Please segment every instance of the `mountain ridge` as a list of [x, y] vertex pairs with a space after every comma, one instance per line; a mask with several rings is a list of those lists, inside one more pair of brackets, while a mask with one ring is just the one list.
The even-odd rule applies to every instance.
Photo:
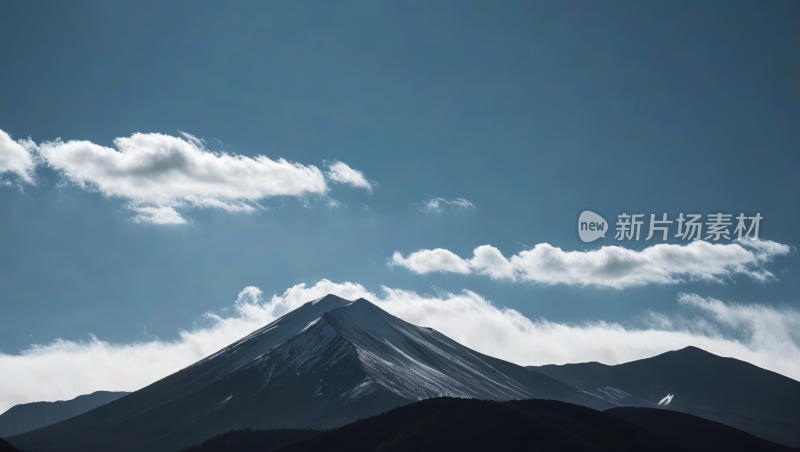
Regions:
[[15, 405], [0, 415], [0, 437], [9, 437], [56, 423], [75, 416], [79, 415], [129, 394], [128, 392], [96, 391], [90, 394], [81, 395], [67, 401], [41, 402], [34, 402]]
[[549, 376], [593, 394], [617, 406], [660, 407], [684, 412], [728, 425], [767, 439], [794, 447], [800, 447], [800, 392], [800, 382], [740, 360], [718, 356], [693, 346], [652, 357], [611, 366], [595, 362], [562, 365], [528, 366], [529, 370]]

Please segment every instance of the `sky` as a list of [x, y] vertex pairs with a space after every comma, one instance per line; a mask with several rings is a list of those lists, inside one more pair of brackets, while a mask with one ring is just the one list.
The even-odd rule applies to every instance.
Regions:
[[[800, 6], [797, 2], [539, 1], [472, 2], [444, 1], [149, 2], [7, 2], [0, 4], [0, 369], [0, 411], [18, 403], [66, 399], [97, 390], [136, 390], [207, 355], [304, 303], [327, 293], [366, 298], [411, 323], [433, 327], [472, 348], [523, 365], [594, 361], [616, 364], [692, 345], [737, 358], [800, 380], [800, 257]], [[584, 210], [599, 214], [608, 232], [590, 243], [580, 240], [577, 221]], [[621, 215], [641, 215], [641, 234], [615, 238]], [[678, 234], [679, 219], [700, 214], [701, 236]], [[728, 214], [728, 238], [708, 233], [713, 214]], [[737, 240], [738, 216], [748, 229], [759, 215], [759, 231]], [[667, 240], [658, 229], [647, 241], [651, 219], [660, 220], [667, 214]]]

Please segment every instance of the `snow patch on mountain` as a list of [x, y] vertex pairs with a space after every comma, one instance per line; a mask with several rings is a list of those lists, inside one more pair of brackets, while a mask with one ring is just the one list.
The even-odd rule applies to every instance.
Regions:
[[214, 406], [214, 410], [216, 410], [220, 408], [226, 404], [233, 396], [234, 395], [229, 395], [224, 399]]
[[609, 386], [604, 387], [606, 388], [597, 388], [597, 391], [603, 394], [605, 399], [611, 401], [616, 401], [618, 400], [632, 397], [631, 394], [616, 388]]

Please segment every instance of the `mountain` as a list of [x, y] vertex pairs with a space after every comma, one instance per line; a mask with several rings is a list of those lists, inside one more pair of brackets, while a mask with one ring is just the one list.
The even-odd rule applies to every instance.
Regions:
[[38, 402], [16, 405], [0, 415], [0, 437], [7, 437], [40, 428], [81, 414], [120, 398], [130, 393], [124, 392], [118, 392], [98, 391], [91, 394], [79, 396], [71, 400], [51, 402]]
[[619, 417], [640, 426], [678, 443], [691, 450], [716, 451], [725, 452], [744, 451], [776, 452], [791, 450], [787, 447], [768, 441], [727, 425], [684, 413], [670, 410], [634, 407], [617, 407], [604, 412]]
[[548, 398], [601, 409], [612, 408], [612, 404], [547, 376], [476, 352], [429, 328], [415, 326], [392, 316], [363, 298], [353, 302], [330, 295], [308, 303], [209, 357], [123, 398], [66, 421], [6, 439], [18, 448], [41, 451], [174, 451], [231, 429], [309, 428], [318, 429], [337, 427], [418, 400], [443, 396], [497, 400]]
[[285, 445], [303, 440], [318, 435], [320, 431], [308, 429], [284, 429], [258, 430], [247, 429], [243, 430], [231, 430], [208, 439], [204, 441], [199, 445], [189, 447], [179, 452], [271, 452]]
[[800, 446], [800, 382], [736, 359], [720, 357], [695, 347], [688, 347], [681, 350], [668, 352], [654, 357], [613, 366], [593, 362], [579, 364], [532, 366], [528, 369], [574, 386], [619, 406], [660, 407], [684, 412], [725, 424], [766, 439], [794, 447]]
[[15, 452], [19, 450], [17, 449], [7, 442], [0, 438], [0, 452]]
[[406, 405], [377, 416], [361, 420], [278, 449], [283, 452], [348, 451], [414, 451], [418, 452], [450, 450], [469, 451], [515, 451], [519, 450], [554, 451], [687, 451], [677, 443], [615, 416], [577, 405], [549, 400], [524, 400], [502, 403], [486, 400], [446, 398], [430, 399]]

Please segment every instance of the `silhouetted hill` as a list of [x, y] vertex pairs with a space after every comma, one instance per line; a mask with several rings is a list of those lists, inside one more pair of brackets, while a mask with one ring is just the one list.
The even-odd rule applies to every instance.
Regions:
[[36, 402], [16, 405], [0, 415], [0, 437], [8, 437], [36, 429], [62, 421], [87, 412], [93, 409], [118, 399], [128, 394], [128, 392], [97, 391], [91, 394], [83, 395], [67, 401], [45, 402]]
[[280, 448], [279, 452], [344, 451], [413, 451], [417, 452], [451, 450], [495, 450], [510, 451], [521, 450], [552, 451], [686, 451], [680, 445], [648, 430], [614, 416], [585, 407], [551, 400], [522, 400], [503, 403], [483, 400], [449, 398], [445, 397], [425, 400], [400, 407], [383, 414], [358, 421], [336, 429], [324, 432], [312, 438]]
[[204, 441], [199, 445], [183, 449], [179, 452], [221, 452], [225, 451], [248, 452], [271, 452], [282, 446], [315, 436], [320, 431], [307, 429], [288, 429], [258, 430], [247, 429], [243, 430], [232, 430]]
[[668, 352], [654, 357], [611, 366], [594, 362], [562, 365], [530, 366], [530, 370], [549, 376], [602, 398], [611, 403], [622, 406], [665, 407], [726, 424], [763, 438], [800, 448], [800, 382], [736, 359], [717, 356], [695, 347], [688, 347], [681, 350]]
[[794, 449], [771, 442], [726, 425], [680, 412], [662, 409], [631, 407], [620, 407], [604, 411], [659, 434], [678, 443], [691, 450], [704, 451], [737, 452], [761, 451], [766, 452], [778, 452], [799, 449]]
[[[307, 430], [232, 431], [204, 441], [202, 445], [186, 449], [181, 452], [229, 452], [368, 451], [412, 450], [417, 451], [459, 450], [620, 451], [645, 451], [743, 452], [748, 451], [779, 452], [798, 450], [770, 442], [725, 425], [680, 412], [650, 408], [622, 407], [599, 412], [582, 406], [551, 400], [514, 400], [501, 403], [474, 399], [436, 398], [413, 403], [339, 428], [322, 432]], [[293, 438], [302, 440], [287, 445]]]
[[0, 452], [13, 452], [20, 451], [12, 446], [12, 445], [0, 438]]
[[710, 411], [683, 407], [666, 407], [668, 409], [685, 413], [716, 422], [738, 429], [753, 435], [776, 443], [794, 447], [800, 446], [800, 431], [798, 431], [798, 425], [789, 422], [773, 421], [752, 418], [735, 413]]

